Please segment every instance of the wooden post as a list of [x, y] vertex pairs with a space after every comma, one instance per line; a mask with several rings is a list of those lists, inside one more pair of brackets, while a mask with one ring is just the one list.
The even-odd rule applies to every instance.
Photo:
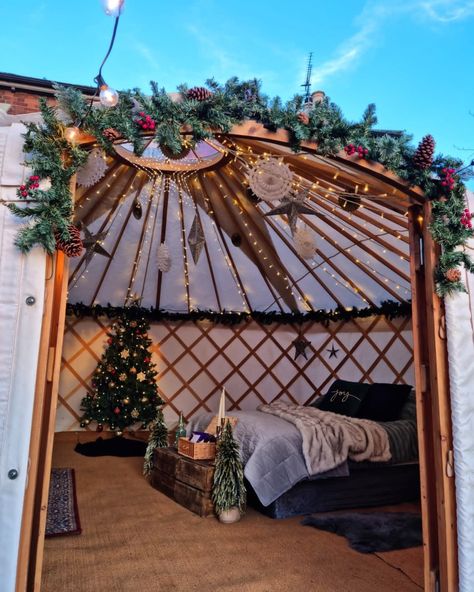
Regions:
[[454, 478], [447, 470], [447, 464], [452, 446], [451, 419], [449, 400], [449, 384], [446, 343], [441, 331], [443, 319], [442, 301], [436, 296], [433, 273], [437, 262], [438, 252], [428, 229], [432, 205], [428, 202], [423, 206], [410, 207], [409, 214], [412, 289], [412, 318], [417, 406], [417, 414], [420, 466], [424, 552], [424, 582], [425, 592], [455, 592], [457, 588], [457, 559]]

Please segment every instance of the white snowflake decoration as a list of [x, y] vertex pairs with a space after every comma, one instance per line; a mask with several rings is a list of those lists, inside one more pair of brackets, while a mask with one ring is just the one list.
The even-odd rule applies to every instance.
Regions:
[[261, 199], [269, 202], [283, 199], [288, 193], [291, 188], [291, 184], [293, 179], [293, 175], [288, 165], [284, 163], [282, 159], [272, 158], [259, 160], [253, 167], [249, 169], [247, 176], [250, 187], [254, 194]]
[[164, 243], [161, 243], [158, 248], [157, 257], [157, 265], [159, 270], [164, 273], [168, 272], [170, 270], [172, 262], [169, 252], [168, 246]]
[[88, 188], [94, 185], [104, 177], [107, 169], [107, 164], [102, 150], [96, 148], [91, 151], [85, 164], [77, 171], [77, 181], [78, 185]]
[[317, 247], [314, 238], [314, 234], [309, 231], [305, 229], [297, 229], [294, 234], [294, 240], [295, 248], [299, 256], [305, 259], [313, 259], [315, 256]]

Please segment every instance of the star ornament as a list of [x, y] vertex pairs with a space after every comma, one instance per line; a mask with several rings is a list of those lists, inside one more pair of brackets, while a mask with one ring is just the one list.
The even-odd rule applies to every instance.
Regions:
[[84, 234], [83, 244], [86, 250], [85, 259], [85, 265], [87, 266], [95, 253], [102, 255], [110, 259], [112, 256], [103, 248], [101, 244], [107, 234], [106, 231], [101, 232], [94, 235], [90, 232], [88, 228], [84, 226], [82, 230], [83, 230]]
[[296, 229], [296, 223], [299, 215], [303, 214], [310, 215], [318, 215], [318, 213], [306, 204], [305, 200], [308, 194], [303, 191], [295, 195], [286, 197], [281, 200], [281, 205], [263, 214], [267, 216], [286, 215], [288, 218], [288, 222], [292, 233], [294, 233]]
[[337, 355], [340, 350], [334, 347], [334, 345], [332, 345], [331, 348], [326, 350], [329, 354], [329, 359], [331, 359], [333, 357], [337, 359]]
[[311, 342], [307, 340], [304, 336], [300, 335], [291, 343], [295, 348], [294, 361], [301, 355], [307, 360], [307, 354], [306, 350], [311, 344]]
[[146, 377], [144, 372], [138, 372], [136, 376], [138, 381], [144, 381]]
[[121, 358], [124, 359], [128, 359], [129, 355], [129, 350], [125, 349], [120, 353]]

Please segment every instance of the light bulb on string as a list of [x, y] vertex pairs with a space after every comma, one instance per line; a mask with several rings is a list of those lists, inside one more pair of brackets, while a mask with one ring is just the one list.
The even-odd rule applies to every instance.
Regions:
[[119, 97], [119, 95], [117, 91], [106, 84], [102, 84], [100, 87], [100, 91], [99, 98], [101, 104], [105, 107], [113, 107], [117, 105]]
[[81, 133], [79, 128], [75, 126], [70, 126], [65, 128], [64, 132], [64, 136], [67, 141], [71, 143], [76, 143], [79, 137], [80, 133]]
[[106, 15], [114, 17], [119, 17], [122, 12], [125, 4], [125, 0], [102, 0], [103, 9]]

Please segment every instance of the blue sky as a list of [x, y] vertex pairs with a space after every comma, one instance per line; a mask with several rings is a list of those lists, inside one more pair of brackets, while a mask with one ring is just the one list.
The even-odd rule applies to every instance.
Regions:
[[[118, 89], [138, 86], [145, 91], [151, 78], [172, 92], [179, 83], [202, 84], [208, 76], [223, 81], [234, 75], [243, 78], [257, 77], [262, 80], [264, 93], [288, 98], [301, 89], [309, 50], [314, 52], [313, 90], [322, 89], [338, 104], [349, 118], [357, 119], [369, 102], [376, 102], [380, 127], [406, 130], [414, 135], [415, 143], [427, 132], [435, 136], [438, 151], [470, 160], [474, 153], [474, 85], [473, 62], [474, 0], [324, 0], [294, 4], [286, 0], [244, 0], [229, 2], [214, 0], [188, 0], [177, 2], [162, 0], [128, 0], [120, 22], [115, 47], [103, 72], [108, 84]], [[81, 84], [91, 84], [107, 48], [114, 21], [103, 13], [99, 0], [63, 1], [56, 0], [8, 2], [2, 5], [2, 34], [0, 38], [0, 71]]]

